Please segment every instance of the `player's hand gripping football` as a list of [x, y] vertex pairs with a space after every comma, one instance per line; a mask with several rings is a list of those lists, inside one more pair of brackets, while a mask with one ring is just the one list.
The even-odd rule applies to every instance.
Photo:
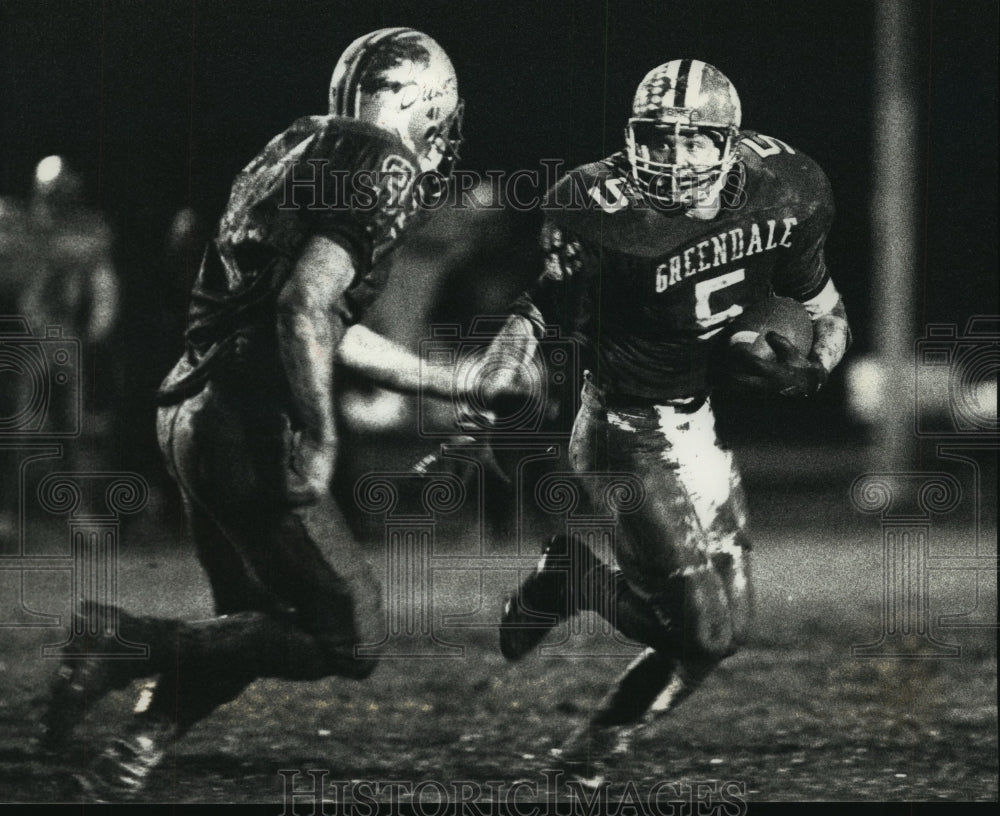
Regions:
[[748, 391], [766, 396], [805, 397], [815, 394], [826, 382], [829, 374], [820, 363], [807, 357], [779, 332], [769, 331], [766, 335], [766, 340], [775, 353], [774, 359], [766, 359], [753, 353], [748, 344], [741, 344], [730, 349], [730, 379], [733, 384]]

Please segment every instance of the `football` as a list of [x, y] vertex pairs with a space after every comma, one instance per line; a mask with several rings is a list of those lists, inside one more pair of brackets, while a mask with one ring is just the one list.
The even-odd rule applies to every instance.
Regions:
[[811, 317], [803, 305], [794, 299], [785, 297], [769, 297], [750, 306], [739, 315], [730, 325], [729, 338], [728, 342], [730, 347], [742, 344], [749, 344], [752, 353], [765, 359], [775, 359], [775, 354], [771, 346], [766, 340], [766, 332], [773, 331], [784, 336], [805, 355], [809, 353], [813, 340], [813, 330]]

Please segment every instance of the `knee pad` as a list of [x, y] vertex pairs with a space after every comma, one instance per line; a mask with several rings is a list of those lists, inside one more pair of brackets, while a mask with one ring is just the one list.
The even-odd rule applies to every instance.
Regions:
[[724, 587], [719, 577], [709, 566], [686, 574], [672, 577], [666, 590], [649, 599], [658, 616], [680, 636], [683, 654], [713, 662], [731, 654], [736, 650], [732, 617]]
[[720, 659], [735, 652], [734, 630], [730, 606], [723, 582], [714, 570], [706, 570], [688, 577], [686, 599], [685, 603], [687, 616], [691, 622], [687, 631], [689, 646], [706, 657]]

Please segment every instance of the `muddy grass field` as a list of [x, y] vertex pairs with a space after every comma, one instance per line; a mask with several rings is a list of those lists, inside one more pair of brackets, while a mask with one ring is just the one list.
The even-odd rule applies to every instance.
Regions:
[[[611, 760], [601, 796], [647, 803], [638, 812], [670, 812], [671, 803], [711, 803], [735, 814], [743, 801], [997, 801], [996, 630], [938, 625], [938, 615], [966, 613], [965, 624], [996, 620], [996, 576], [944, 568], [928, 574], [929, 637], [913, 641], [921, 657], [904, 659], [852, 657], [852, 646], [878, 641], [882, 630], [882, 534], [878, 523], [855, 519], [826, 527], [789, 525], [765, 506], [756, 516], [757, 624], [751, 644], [727, 661], [678, 712], [637, 734], [630, 752]], [[551, 635], [544, 652], [513, 665], [504, 663], [496, 646], [495, 620], [504, 592], [535, 559], [506, 560], [485, 572], [445, 540], [424, 617], [407, 617], [409, 599], [399, 595], [385, 651], [412, 655], [385, 658], [372, 679], [359, 684], [333, 678], [304, 684], [263, 679], [202, 723], [174, 748], [139, 801], [179, 803], [281, 803], [289, 787], [309, 790], [320, 777], [327, 802], [392, 803], [570, 801], [572, 786], [548, 772], [547, 754], [584, 718], [637, 649], [616, 641], [596, 618], [584, 617]], [[37, 702], [56, 664], [40, 656], [41, 645], [64, 639], [66, 628], [0, 628], [0, 802], [87, 802], [73, 776], [114, 731], [137, 692], [114, 693], [91, 712], [69, 756], [52, 763], [36, 749]], [[129, 610], [195, 618], [211, 614], [206, 585], [180, 530], [141, 524], [124, 530], [118, 590]], [[33, 609], [66, 614], [71, 596], [67, 580], [51, 574], [27, 579], [24, 596]], [[967, 551], [971, 530], [953, 527], [935, 531], [933, 556]], [[943, 658], [934, 642], [960, 647], [957, 655]], [[433, 637], [421, 635], [420, 620], [429, 621]], [[408, 620], [416, 636], [406, 638]]]

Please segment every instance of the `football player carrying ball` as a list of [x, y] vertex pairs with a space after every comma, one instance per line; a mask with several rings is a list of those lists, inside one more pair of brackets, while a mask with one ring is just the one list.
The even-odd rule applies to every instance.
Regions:
[[543, 336], [548, 320], [579, 341], [587, 371], [568, 453], [575, 472], [627, 471], [641, 478], [647, 497], [638, 511], [619, 516], [615, 570], [600, 561], [583, 542], [557, 535], [549, 544], [538, 568], [506, 602], [500, 629], [501, 649], [513, 661], [530, 653], [556, 621], [588, 608], [602, 613], [626, 636], [648, 647], [619, 679], [592, 717], [555, 752], [565, 767], [585, 779], [595, 773], [595, 764], [653, 712], [666, 713], [687, 697], [721, 660], [735, 651], [744, 636], [750, 612], [749, 550], [744, 494], [731, 452], [719, 444], [710, 397], [710, 362], [730, 323], [754, 303], [779, 295], [800, 301], [811, 316], [813, 344], [806, 355], [780, 335], [766, 334], [777, 353], [769, 361], [744, 344], [729, 351], [733, 381], [768, 395], [807, 396], [817, 392], [844, 354], [850, 339], [844, 307], [824, 260], [824, 243], [834, 215], [830, 186], [822, 170], [802, 152], [778, 139], [741, 129], [741, 105], [735, 87], [718, 69], [699, 60], [681, 59], [656, 66], [639, 84], [625, 131], [625, 150], [574, 170], [548, 192], [543, 231], [544, 268], [535, 286], [519, 300], [501, 335], [503, 343], [521, 342], [526, 358]]

